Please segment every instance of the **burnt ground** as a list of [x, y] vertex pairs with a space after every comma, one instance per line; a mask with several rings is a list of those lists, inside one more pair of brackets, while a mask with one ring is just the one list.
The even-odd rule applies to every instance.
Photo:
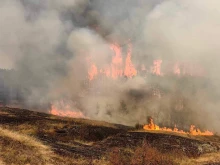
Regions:
[[216, 135], [207, 137], [184, 135], [164, 133], [165, 132], [151, 132], [135, 131], [134, 128], [126, 126], [99, 121], [95, 121], [87, 119], [75, 119], [59, 117], [48, 114], [30, 111], [29, 110], [4, 107], [0, 107], [0, 126], [4, 128], [26, 134], [36, 138], [45, 144], [50, 146], [54, 152], [60, 155], [65, 155], [73, 157], [100, 158], [114, 148], [134, 148], [141, 145], [144, 141], [151, 146], [156, 148], [160, 151], [165, 153], [174, 151], [178, 151], [182, 152], [189, 157], [198, 157], [204, 154], [211, 153], [218, 153], [220, 148], [220, 137]]

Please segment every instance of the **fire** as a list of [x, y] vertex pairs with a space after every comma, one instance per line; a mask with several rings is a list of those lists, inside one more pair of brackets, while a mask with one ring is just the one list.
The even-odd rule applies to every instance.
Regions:
[[160, 60], [154, 60], [153, 65], [152, 69], [151, 67], [151, 72], [156, 75], [162, 75], [161, 70], [161, 68], [162, 60], [158, 59]]
[[97, 68], [95, 64], [92, 64], [89, 70], [88, 74], [89, 76], [89, 80], [95, 79], [94, 78], [98, 73], [98, 72]]
[[82, 112], [78, 111], [73, 111], [71, 106], [67, 103], [63, 102], [65, 101], [59, 101], [61, 102], [56, 102], [52, 104], [50, 112], [51, 114], [64, 117], [80, 118], [85, 118], [85, 117]]
[[137, 71], [134, 66], [131, 60], [132, 49], [131, 45], [128, 45], [128, 53], [127, 54], [125, 66], [124, 75], [130, 78], [131, 78], [137, 74]]
[[112, 44], [109, 46], [113, 53], [111, 64], [107, 65], [103, 68], [99, 68], [90, 60], [89, 59], [88, 77], [90, 81], [100, 74], [102, 74], [106, 76], [106, 77], [110, 77], [114, 79], [125, 76], [131, 78], [137, 74], [137, 71], [131, 59], [132, 53], [132, 46], [133, 45], [129, 44], [127, 49], [127, 53], [126, 58], [124, 63], [122, 53], [122, 48], [117, 44]]
[[191, 125], [190, 128], [190, 134], [195, 135], [213, 135], [213, 133], [207, 130], [203, 132], [199, 131], [201, 130], [197, 128], [197, 130], [194, 125]]
[[205, 75], [205, 71], [203, 69], [199, 64], [187, 62], [187, 63], [176, 62], [174, 65], [173, 70], [173, 72], [174, 74], [180, 76], [178, 75], [183, 75], [198, 76], [200, 77]]
[[193, 135], [197, 136], [195, 135], [206, 136], [212, 136], [213, 134], [213, 132], [207, 131], [209, 130], [203, 132], [198, 129], [193, 125], [190, 126], [189, 132], [186, 132], [182, 130], [178, 130], [178, 129], [175, 125], [174, 129], [168, 128], [165, 127], [161, 128], [152, 121], [154, 120], [150, 117], [149, 119], [148, 117], [148, 124], [144, 125], [143, 129], [146, 130], [158, 130], [170, 132], [174, 132], [182, 134], [188, 134]]
[[146, 71], [146, 68], [144, 64], [143, 65], [142, 63], [141, 68], [142, 71]]
[[[90, 59], [88, 61], [89, 66], [88, 69], [88, 78], [90, 81], [93, 80], [100, 75], [104, 75], [104, 76], [109, 78], [116, 79], [124, 76], [128, 78], [131, 78], [137, 75], [138, 72], [135, 66], [132, 61], [132, 45], [131, 43], [127, 44], [126, 49], [124, 49], [119, 45], [116, 43], [114, 43], [109, 45], [109, 49], [112, 50], [112, 57], [111, 61], [102, 68], [98, 68], [96, 64]], [[168, 65], [164, 64], [163, 68], [166, 70], [168, 69], [170, 73], [170, 68], [172, 68], [171, 71], [172, 74], [180, 76], [184, 75], [197, 76], [204, 76], [205, 72], [201, 66], [199, 64], [187, 62], [183, 62], [179, 61], [181, 62], [175, 62]], [[138, 68], [140, 68], [140, 73], [150, 73], [158, 76], [162, 76], [166, 74], [167, 74], [167, 72], [163, 73], [161, 67], [163, 62], [162, 59], [154, 59], [153, 63], [152, 65], [148, 67], [143, 64], [138, 66], [142, 66]], [[127, 53], [124, 53], [125, 51], [126, 50]]]
[[104, 69], [100, 69], [100, 73], [105, 75], [107, 77], [111, 77], [111, 71], [110, 67], [106, 66]]
[[180, 75], [181, 72], [180, 71], [179, 64], [177, 62], [174, 66], [174, 74], [179, 75]]
[[114, 52], [115, 54], [115, 56], [113, 56], [111, 66], [111, 74], [112, 78], [116, 79], [117, 77], [121, 77], [123, 74], [123, 63], [122, 54], [120, 46], [117, 45], [117, 44], [113, 44], [112, 43], [111, 48]]

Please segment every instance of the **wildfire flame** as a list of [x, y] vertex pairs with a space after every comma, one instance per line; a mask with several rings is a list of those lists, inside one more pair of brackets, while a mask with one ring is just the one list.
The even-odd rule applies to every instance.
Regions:
[[152, 68], [151, 67], [151, 72], [156, 75], [160, 75], [161, 77], [161, 74], [162, 76], [161, 69], [162, 60], [154, 60], [153, 64], [154, 64]]
[[89, 80], [95, 79], [94, 78], [98, 73], [98, 72], [97, 68], [95, 64], [92, 64], [88, 72]]
[[[124, 76], [128, 78], [131, 78], [137, 75], [138, 72], [134, 65], [132, 61], [132, 45], [130, 42], [127, 46], [127, 51], [125, 60], [123, 57], [123, 52], [121, 47], [116, 43], [112, 44], [110, 44], [109, 49], [112, 50], [113, 55], [112, 58], [111, 63], [106, 65], [104, 68], [98, 68], [95, 63], [90, 60], [89, 59], [88, 78], [90, 81], [95, 79], [98, 75], [103, 75], [109, 78], [116, 79]], [[192, 63], [188, 62], [176, 62], [172, 64], [171, 65], [171, 69], [172, 67], [171, 73], [172, 73], [179, 76], [182, 75], [200, 76], [204, 76], [204, 71], [202, 67], [197, 64]], [[162, 73], [161, 66], [163, 62], [162, 59], [155, 59], [152, 64], [153, 65], [148, 68], [144, 64], [140, 65], [140, 72], [144, 72], [153, 74], [158, 76], [162, 76], [167, 73]], [[170, 66], [165, 66], [169, 68]], [[149, 70], [150, 72], [147, 71]]]
[[178, 75], [183, 75], [198, 76], [204, 76], [205, 74], [205, 72], [202, 67], [198, 64], [194, 63], [189, 63], [191, 62], [185, 63], [177, 62], [174, 64], [173, 71], [174, 74], [180, 76]]
[[137, 71], [133, 64], [131, 59], [132, 53], [132, 46], [130, 43], [128, 46], [126, 58], [124, 63], [123, 59], [121, 47], [117, 44], [112, 44], [109, 46], [113, 53], [111, 64], [108, 65], [104, 68], [102, 68], [98, 69], [98, 68], [93, 62], [89, 61], [89, 66], [90, 64], [88, 71], [88, 76], [90, 81], [100, 74], [102, 74], [106, 76], [106, 77], [110, 77], [114, 79], [116, 79], [120, 77], [125, 76], [129, 78], [131, 78], [136, 75], [137, 75]]
[[116, 44], [112, 44], [111, 47], [112, 50], [114, 51], [115, 55], [112, 59], [111, 68], [111, 74], [112, 78], [116, 79], [117, 77], [121, 77], [123, 74], [123, 63], [122, 54], [120, 46], [119, 46]]
[[131, 60], [132, 48], [132, 47], [129, 43], [128, 48], [128, 53], [127, 54], [125, 66], [124, 75], [128, 77], [129, 78], [131, 78], [137, 74], [137, 71], [134, 66]]
[[60, 102], [56, 102], [52, 104], [51, 108], [50, 113], [57, 116], [67, 117], [78, 118], [85, 118], [84, 114], [82, 112], [78, 111], [74, 111], [72, 110], [72, 106], [71, 106], [67, 103], [66, 103], [63, 101], [58, 101]]
[[148, 120], [148, 124], [144, 125], [143, 129], [146, 130], [159, 130], [163, 131], [172, 132], [183, 134], [197, 135], [204, 136], [210, 136], [214, 135], [213, 132], [209, 131], [208, 130], [203, 132], [198, 129], [193, 125], [190, 126], [189, 132], [186, 132], [182, 130], [178, 130], [178, 129], [175, 125], [174, 129], [168, 128], [165, 127], [161, 128], [157, 125], [154, 123], [152, 118], [149, 118]]
[[177, 62], [174, 66], [174, 74], [179, 75], [181, 74], [180, 70], [179, 65]]

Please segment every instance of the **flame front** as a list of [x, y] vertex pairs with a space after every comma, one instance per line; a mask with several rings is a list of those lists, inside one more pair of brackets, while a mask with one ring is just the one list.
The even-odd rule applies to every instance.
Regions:
[[50, 113], [57, 116], [67, 117], [78, 118], [85, 118], [84, 114], [82, 112], [78, 111], [76, 111], [72, 110], [72, 106], [69, 105], [71, 104], [66, 103], [63, 101], [58, 101], [60, 102], [56, 102], [52, 104], [51, 108]]
[[131, 78], [137, 74], [137, 71], [134, 66], [131, 60], [132, 48], [132, 47], [129, 43], [128, 47], [128, 51], [126, 59], [125, 67], [124, 74], [126, 77]]
[[[104, 76], [109, 78], [116, 79], [124, 76], [128, 78], [132, 78], [138, 74], [138, 72], [135, 66], [132, 61], [133, 52], [132, 51], [132, 44], [128, 43], [126, 47], [126, 57], [123, 57], [123, 52], [125, 52], [125, 50], [116, 43], [114, 43], [109, 45], [109, 49], [112, 50], [112, 57], [111, 61], [108, 62], [111, 64], [106, 64], [104, 68], [98, 68], [94, 62], [90, 60], [89, 61], [88, 74], [88, 78], [90, 81], [93, 80], [100, 75], [104, 75]], [[198, 76], [200, 77], [205, 75], [205, 71], [203, 69], [199, 64], [188, 62], [174, 62], [168, 65], [164, 64], [163, 67], [165, 71], [170, 68], [172, 68], [171, 71], [163, 73], [161, 67], [163, 63], [163, 60], [159, 58], [160, 59], [154, 59], [151, 66], [147, 66], [143, 64], [143, 63], [139, 65], [140, 70], [139, 72], [151, 73], [151, 74], [159, 76], [163, 76], [168, 73], [169, 74], [170, 72], [176, 75], [181, 76], [187, 75], [194, 76]]]
[[98, 73], [98, 72], [97, 68], [95, 64], [91, 64], [91, 66], [88, 73], [89, 79], [90, 80], [94, 79], [94, 78]]
[[162, 60], [154, 60], [153, 64], [154, 64], [152, 68], [151, 67], [151, 72], [156, 75], [162, 75], [161, 70], [161, 68]]
[[164, 127], [162, 128], [161, 128], [157, 125], [154, 123], [152, 118], [149, 118], [148, 120], [148, 124], [144, 125], [143, 129], [146, 130], [159, 130], [163, 131], [172, 132], [183, 134], [197, 135], [204, 136], [210, 136], [214, 135], [213, 132], [209, 131], [208, 130], [203, 132], [198, 129], [193, 125], [190, 126], [189, 132], [186, 132], [182, 130], [177, 130], [179, 129], [175, 126], [173, 129]]
[[114, 43], [115, 44], [110, 44], [110, 46], [109, 46], [112, 51], [113, 55], [112, 57], [111, 64], [107, 65], [103, 68], [98, 68], [90, 59], [89, 62], [88, 74], [89, 80], [92, 80], [100, 74], [104, 75], [107, 77], [111, 77], [112, 79], [116, 79], [120, 77], [127, 76], [125, 77], [131, 78], [136, 75], [137, 75], [137, 71], [131, 59], [132, 57], [132, 45], [130, 44], [128, 44], [126, 59], [124, 60], [123, 61], [122, 51], [121, 47], [118, 44]]
[[121, 49], [117, 44], [113, 44], [112, 43], [111, 48], [114, 52], [115, 56], [113, 56], [111, 66], [111, 77], [115, 79], [118, 77], [121, 77], [123, 74], [123, 62]]
[[179, 65], [177, 62], [174, 66], [174, 74], [179, 75], [181, 74], [180, 70]]
[[[88, 70], [88, 78], [90, 81], [95, 79], [98, 75], [103, 75], [109, 78], [116, 79], [124, 76], [128, 78], [131, 78], [137, 75], [138, 72], [135, 66], [132, 61], [132, 45], [130, 42], [127, 46], [127, 51], [126, 56], [127, 57], [123, 58], [122, 48], [117, 44], [115, 43], [110, 45], [109, 47], [111, 51], [112, 49], [112, 59], [110, 64], [106, 64], [104, 68], [98, 68], [94, 62], [89, 59], [88, 62], [89, 65]], [[202, 76], [204, 75], [204, 72], [202, 68], [198, 65], [193, 64], [189, 63], [183, 63], [177, 62], [172, 65], [173, 66], [172, 73], [179, 76], [181, 75]], [[140, 65], [141, 67], [140, 71], [148, 73], [149, 69], [150, 73], [158, 76], [162, 76], [165, 74], [162, 71], [161, 66], [163, 62], [162, 59], [155, 59], [152, 64], [148, 69], [144, 64]]]

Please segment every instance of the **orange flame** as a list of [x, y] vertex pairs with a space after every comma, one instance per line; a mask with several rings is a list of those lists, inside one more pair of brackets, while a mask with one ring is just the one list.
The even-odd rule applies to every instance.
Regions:
[[98, 74], [98, 70], [95, 64], [92, 64], [88, 72], [89, 80], [93, 80], [95, 76], [99, 75]]
[[107, 77], [111, 77], [111, 71], [110, 67], [106, 66], [104, 69], [100, 69], [100, 73], [105, 75]]
[[146, 68], [144, 64], [143, 65], [142, 63], [141, 68], [142, 71], [146, 71]]
[[200, 77], [205, 75], [205, 71], [204, 70], [200, 65], [196, 63], [184, 62], [176, 62], [174, 65], [173, 69], [173, 73], [176, 75], [183, 75], [198, 76]]
[[165, 127], [161, 128], [157, 125], [154, 123], [152, 118], [150, 118], [148, 122], [148, 124], [144, 125], [143, 129], [146, 130], [158, 130], [170, 132], [174, 132], [182, 134], [188, 134], [193, 135], [197, 136], [195, 135], [206, 136], [210, 136], [214, 135], [213, 132], [208, 131], [208, 130], [203, 132], [198, 129], [196, 129], [194, 125], [191, 125], [190, 128], [189, 132], [186, 132], [182, 130], [178, 130], [178, 129], [175, 125], [174, 129], [168, 128]]
[[106, 77], [110, 77], [114, 79], [124, 76], [131, 78], [137, 74], [137, 71], [134, 66], [131, 60], [132, 50], [132, 46], [130, 43], [128, 46], [127, 56], [124, 64], [123, 62], [122, 51], [120, 46], [117, 44], [112, 44], [111, 43], [110, 48], [113, 52], [113, 55], [112, 60], [110, 65], [108, 65], [104, 68], [100, 68], [98, 69], [96, 65], [89, 59], [88, 77], [90, 81], [100, 74], [104, 74]]
[[123, 62], [122, 57], [121, 50], [120, 46], [116, 45], [117, 44], [112, 44], [111, 47], [112, 50], [114, 51], [115, 55], [112, 59], [111, 69], [112, 77], [113, 78], [115, 79], [122, 76], [123, 74]]
[[51, 114], [58, 116], [66, 117], [79, 118], [85, 118], [85, 117], [82, 112], [78, 111], [73, 111], [70, 105], [66, 103], [63, 102], [65, 101], [61, 101], [59, 102], [55, 102], [57, 103], [52, 104], [51, 108], [50, 113]]
[[[110, 44], [109, 49], [111, 49], [113, 53], [112, 60], [111, 58], [110, 64], [106, 64], [104, 68], [98, 68], [95, 63], [90, 60], [92, 59], [89, 59], [88, 78], [90, 81], [96, 78], [97, 76], [102, 75], [107, 76], [105, 77], [116, 79], [120, 77], [127, 76], [125, 77], [131, 78], [137, 75], [137, 70], [134, 65], [132, 61], [132, 45], [130, 42], [127, 46], [127, 53], [124, 61], [123, 53], [122, 49], [118, 44], [114, 43], [115, 44]], [[204, 76], [205, 72], [201, 66], [197, 64], [188, 62], [177, 62], [175, 63], [170, 64], [172, 65], [163, 66], [168, 68], [164, 68], [169, 70], [168, 72], [170, 72], [169, 68], [172, 68], [172, 73], [179, 76], [182, 75], [200, 76]], [[152, 66], [148, 68], [143, 64], [141, 65], [140, 69], [140, 73], [151, 73], [158, 76], [162, 76], [167, 73], [166, 70], [164, 74], [161, 69], [161, 66], [163, 62], [162, 59], [155, 59]]]
[[151, 67], [151, 72], [156, 75], [160, 75], [161, 76], [162, 75], [161, 70], [161, 68], [162, 60], [158, 59], [160, 60], [154, 60], [153, 65], [152, 69]]
[[180, 71], [179, 64], [177, 62], [174, 66], [174, 74], [179, 75], [180, 75], [181, 72]]
[[131, 60], [132, 48], [132, 47], [129, 43], [128, 48], [128, 53], [127, 54], [125, 66], [124, 75], [130, 78], [131, 78], [136, 75], [137, 75], [137, 71], [134, 66]]

